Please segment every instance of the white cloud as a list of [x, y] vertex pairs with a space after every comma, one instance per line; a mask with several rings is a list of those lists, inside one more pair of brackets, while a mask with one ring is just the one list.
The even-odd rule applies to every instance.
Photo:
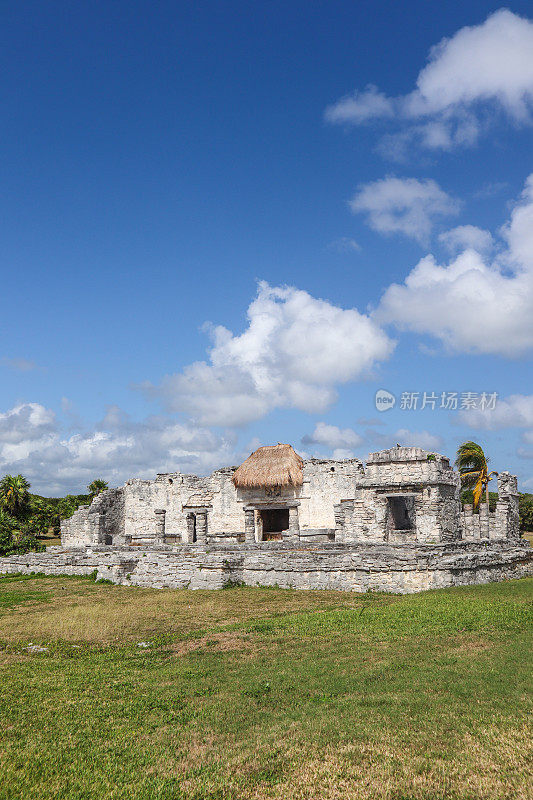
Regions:
[[345, 448], [336, 448], [332, 453], [332, 458], [335, 460], [342, 460], [351, 459], [355, 457], [355, 455], [353, 451], [349, 449]]
[[116, 407], [110, 409], [103, 420], [92, 430], [67, 435], [61, 428], [53, 412], [37, 403], [28, 403], [17, 406], [0, 415], [0, 473], [22, 473], [30, 480], [34, 491], [51, 495], [82, 491], [94, 477], [101, 477], [109, 481], [111, 485], [119, 485], [131, 477], [152, 477], [159, 471], [178, 471], [205, 473], [217, 467], [231, 463], [235, 444], [233, 437], [221, 437], [207, 429], [177, 422], [167, 417], [150, 417], [140, 422], [133, 422]]
[[374, 451], [389, 448], [398, 444], [404, 446], [416, 446], [433, 452], [438, 451], [442, 448], [444, 443], [442, 438], [425, 430], [419, 431], [412, 431], [406, 428], [402, 428], [393, 433], [383, 433], [376, 430], [368, 429], [365, 432], [365, 437], [368, 450]]
[[[399, 135], [404, 141], [395, 145], [405, 147], [407, 141], [418, 140], [422, 146], [432, 149], [449, 149], [456, 146], [473, 144], [483, 129], [489, 126], [490, 111], [497, 109], [516, 123], [530, 123], [533, 103], [533, 23], [504, 8], [492, 14], [481, 24], [462, 28], [449, 39], [444, 39], [430, 50], [428, 63], [419, 73], [414, 90], [409, 94], [390, 99], [373, 86], [344, 98], [325, 110], [326, 119], [331, 122], [357, 125], [378, 119], [390, 119], [393, 115], [397, 121], [409, 127]], [[392, 149], [394, 140], [387, 145]]]
[[343, 254], [357, 252], [361, 251], [361, 247], [354, 238], [346, 237], [342, 237], [337, 239], [330, 243], [329, 249]]
[[322, 422], [318, 422], [313, 433], [306, 435], [301, 439], [304, 445], [316, 444], [324, 446], [332, 450], [350, 450], [357, 447], [363, 443], [363, 438], [356, 433], [353, 429], [349, 428], [340, 429], [339, 427]]
[[439, 339], [452, 351], [492, 354], [514, 357], [524, 354], [533, 346], [533, 253], [533, 174], [528, 178], [520, 201], [512, 211], [510, 221], [501, 231], [506, 246], [492, 262], [471, 248], [467, 249], [446, 265], [440, 266], [432, 254], [423, 258], [408, 275], [403, 285], [393, 284], [387, 289], [375, 314], [376, 320], [381, 323], [393, 323], [402, 329], [429, 334]]
[[489, 181], [473, 194], [474, 197], [480, 199], [487, 199], [496, 196], [508, 188], [509, 184], [506, 182], [495, 182]]
[[504, 399], [498, 399], [493, 409], [486, 409], [482, 410], [478, 408], [459, 411], [458, 417], [460, 421], [472, 428], [494, 430], [513, 427], [533, 427], [533, 395], [514, 394]]
[[354, 309], [343, 309], [293, 287], [272, 287], [263, 281], [259, 286], [257, 295], [248, 308], [248, 328], [239, 336], [220, 326], [209, 328], [213, 344], [209, 352], [209, 361], [194, 362], [178, 374], [166, 376], [157, 387], [147, 383], [139, 387], [150, 397], [161, 399], [169, 410], [186, 412], [200, 425], [239, 426], [260, 418], [275, 408], [291, 407], [312, 413], [324, 411], [336, 399], [336, 386], [367, 375], [378, 361], [388, 358], [394, 347], [392, 340], [367, 316]]
[[438, 238], [441, 243], [452, 253], [456, 253], [465, 248], [475, 249], [479, 252], [485, 252], [491, 249], [493, 245], [493, 239], [490, 232], [472, 225], [461, 225], [440, 234]]
[[424, 430], [420, 431], [412, 431], [406, 428], [399, 429], [394, 433], [381, 433], [369, 428], [365, 431], [365, 435], [361, 436], [351, 428], [340, 429], [339, 427], [318, 422], [313, 433], [305, 435], [302, 439], [302, 444], [307, 447], [317, 445], [324, 447], [332, 451], [332, 457], [337, 459], [350, 458], [354, 457], [354, 450], [360, 450], [364, 446], [368, 451], [378, 449], [388, 448], [397, 444], [408, 446], [415, 446], [432, 451], [436, 451], [444, 445], [441, 437]]
[[349, 203], [352, 212], [366, 214], [368, 225], [377, 232], [384, 234], [399, 233], [412, 238], [423, 244], [428, 241], [435, 218], [456, 214], [459, 209], [459, 203], [442, 190], [435, 181], [406, 178], [388, 177], [362, 185]]
[[37, 403], [21, 403], [4, 413], [0, 413], [0, 441], [6, 446], [17, 446], [21, 439], [27, 439], [31, 441], [45, 437], [55, 432], [57, 428], [55, 414], [50, 410]]
[[503, 8], [489, 16], [483, 24], [463, 28], [449, 39], [444, 39], [431, 50], [428, 64], [420, 73], [417, 80], [417, 89], [405, 99], [406, 112], [413, 116], [421, 116], [445, 111], [457, 105], [467, 107], [481, 100], [495, 100], [511, 115], [519, 119], [528, 118], [533, 98], [533, 23]]
[[437, 450], [443, 445], [443, 441], [441, 437], [424, 430], [422, 431], [411, 431], [404, 428], [396, 431], [393, 438], [400, 444], [406, 446], [413, 446], [432, 451]]
[[339, 101], [326, 109], [325, 116], [328, 121], [334, 123], [343, 123], [360, 124], [377, 117], [391, 117], [395, 114], [393, 101], [378, 90], [375, 86], [370, 85], [362, 92], [355, 91], [351, 94], [344, 97]]
[[23, 358], [12, 358], [4, 357], [0, 359], [1, 365], [18, 372], [27, 372], [32, 371], [37, 369], [37, 365], [34, 361]]

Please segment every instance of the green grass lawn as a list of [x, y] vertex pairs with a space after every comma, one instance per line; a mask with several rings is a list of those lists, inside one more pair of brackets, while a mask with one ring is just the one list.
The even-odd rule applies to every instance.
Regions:
[[[96, 584], [82, 578], [0, 578], [0, 663], [2, 667], [0, 710], [0, 798], [144, 798], [148, 799], [257, 798], [336, 800], [343, 799], [531, 798], [532, 597], [533, 579], [402, 596], [241, 588], [213, 592], [161, 591]], [[48, 647], [44, 653], [28, 653], [29, 643]]]

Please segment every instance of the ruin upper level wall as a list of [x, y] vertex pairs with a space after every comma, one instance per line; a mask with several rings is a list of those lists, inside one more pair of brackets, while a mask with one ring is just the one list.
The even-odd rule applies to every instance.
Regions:
[[363, 486], [377, 485], [428, 484], [446, 484], [454, 486], [459, 486], [459, 476], [452, 468], [448, 458], [439, 454], [426, 451], [420, 448], [402, 447], [396, 447], [370, 454], [366, 466], [365, 477], [362, 482]]

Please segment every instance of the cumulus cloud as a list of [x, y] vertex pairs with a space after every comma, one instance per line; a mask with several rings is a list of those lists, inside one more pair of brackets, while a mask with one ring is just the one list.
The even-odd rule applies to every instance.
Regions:
[[450, 252], [455, 253], [468, 248], [474, 249], [480, 252], [485, 252], [491, 249], [493, 245], [493, 239], [490, 232], [472, 225], [463, 225], [444, 232], [439, 235], [439, 240]]
[[388, 98], [373, 85], [369, 85], [363, 92], [356, 91], [344, 97], [339, 101], [326, 109], [325, 115], [327, 122], [338, 123], [360, 124], [379, 117], [392, 117], [395, 113], [394, 103], [392, 99]]
[[17, 447], [21, 440], [34, 441], [51, 435], [58, 429], [55, 414], [50, 410], [37, 403], [22, 403], [5, 412], [0, 414], [0, 441], [7, 447]]
[[471, 248], [463, 251], [447, 264], [440, 266], [433, 255], [426, 256], [410, 272], [402, 285], [393, 284], [385, 291], [374, 318], [381, 323], [393, 323], [402, 329], [428, 334], [440, 339], [450, 351], [495, 354], [510, 357], [524, 355], [533, 345], [533, 328], [531, 321], [533, 314], [533, 174], [527, 180], [522, 196], [514, 208], [509, 221], [500, 232], [505, 245], [493, 260]]
[[422, 431], [411, 431], [405, 428], [397, 430], [393, 437], [399, 445], [420, 447], [426, 450], [436, 450], [443, 446], [443, 441], [441, 437], [424, 430]]
[[302, 439], [302, 444], [306, 446], [313, 445], [320, 445], [338, 452], [339, 450], [348, 451], [359, 446], [364, 442], [363, 438], [352, 429], [348, 428], [342, 429], [336, 426], [327, 424], [323, 422], [318, 422], [312, 434], [306, 434]]
[[365, 447], [369, 452], [372, 450], [389, 448], [397, 444], [408, 446], [417, 446], [432, 451], [437, 450], [443, 446], [443, 439], [439, 436], [425, 430], [419, 431], [412, 431], [406, 428], [402, 428], [393, 433], [382, 433], [370, 428], [365, 429], [363, 437], [351, 428], [340, 429], [336, 426], [318, 422], [312, 434], [306, 434], [302, 439], [302, 445], [312, 448], [316, 445], [326, 448], [332, 452], [332, 457], [338, 459], [354, 457], [354, 451]]
[[371, 449], [376, 450], [389, 448], [396, 445], [420, 447], [430, 451], [436, 451], [443, 447], [443, 439], [439, 436], [425, 430], [417, 431], [412, 431], [406, 428], [402, 428], [393, 433], [381, 433], [375, 430], [365, 430], [365, 436], [369, 450]]
[[[430, 50], [427, 64], [419, 73], [414, 90], [406, 95], [390, 98], [373, 86], [344, 97], [325, 111], [326, 119], [333, 123], [359, 125], [378, 119], [387, 120], [392, 118], [404, 128], [398, 135], [403, 141], [401, 147], [414, 140], [429, 149], [445, 149], [474, 143], [484, 128], [488, 127], [496, 109], [517, 124], [530, 123], [533, 104], [533, 23], [506, 9], [502, 9], [492, 14], [481, 24], [462, 28], [450, 38], [445, 38]], [[388, 145], [394, 151], [394, 137]]]
[[293, 287], [272, 287], [262, 281], [259, 285], [257, 295], [248, 308], [248, 326], [242, 334], [236, 335], [222, 326], [211, 326], [209, 330], [213, 344], [209, 352], [209, 361], [194, 362], [178, 374], [166, 376], [158, 386], [143, 384], [140, 388], [147, 396], [162, 400], [169, 411], [185, 412], [200, 425], [239, 426], [260, 418], [275, 408], [295, 408], [312, 413], [322, 412], [336, 399], [336, 386], [367, 375], [378, 362], [389, 357], [395, 344], [371, 318], [353, 309], [343, 309]]
[[365, 214], [368, 225], [374, 230], [385, 235], [397, 233], [413, 238], [423, 244], [428, 242], [435, 218], [457, 214], [460, 206], [458, 201], [449, 196], [434, 180], [418, 180], [414, 178], [405, 178], [387, 177], [382, 179], [362, 185], [349, 203], [352, 212]]
[[493, 408], [487, 409], [473, 408], [459, 412], [458, 419], [472, 428], [494, 430], [515, 427], [519, 428], [526, 427], [533, 428], [533, 395], [514, 394], [504, 399], [498, 399]]
[[235, 439], [231, 436], [218, 436], [210, 430], [161, 416], [152, 416], [140, 422], [134, 422], [118, 408], [111, 408], [102, 421], [91, 430], [68, 433], [62, 428], [53, 411], [37, 403], [25, 403], [17, 406], [0, 415], [0, 473], [22, 473], [31, 481], [34, 491], [51, 495], [82, 491], [94, 477], [101, 477], [109, 481], [111, 485], [119, 485], [131, 477], [152, 477], [160, 471], [183, 471], [203, 474], [233, 461]]

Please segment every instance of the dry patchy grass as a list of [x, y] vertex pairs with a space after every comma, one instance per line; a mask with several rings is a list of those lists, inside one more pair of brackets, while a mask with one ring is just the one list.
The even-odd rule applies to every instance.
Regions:
[[[338, 592], [320, 592], [262, 589], [237, 589], [218, 591], [159, 590], [95, 584], [87, 580], [43, 577], [17, 582], [0, 579], [0, 592], [3, 587], [26, 596], [25, 603], [2, 617], [0, 639], [10, 643], [24, 638], [73, 642], [84, 641], [103, 644], [121, 641], [145, 639], [162, 634], [185, 635], [209, 628], [235, 625], [251, 619], [268, 619], [280, 614], [344, 607], [357, 607], [362, 601], [355, 595]], [[44, 609], [39, 598], [34, 604], [28, 596], [33, 592], [49, 592], [50, 596]]]
[[[407, 597], [239, 588], [216, 592], [158, 591], [95, 584], [83, 579], [38, 578], [0, 581], [0, 606], [2, 694], [0, 698], [0, 799], [119, 800], [341, 800], [527, 800], [531, 786], [531, 737], [525, 722], [531, 709], [531, 580], [434, 592]], [[48, 645], [49, 651], [34, 656], [25, 649], [29, 640]], [[140, 640], [152, 642], [146, 650], [135, 646]]]

